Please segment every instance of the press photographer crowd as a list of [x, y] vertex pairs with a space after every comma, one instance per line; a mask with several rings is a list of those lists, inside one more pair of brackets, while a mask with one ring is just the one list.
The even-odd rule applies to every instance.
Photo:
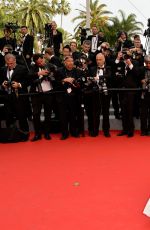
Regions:
[[[88, 121], [88, 136], [95, 137], [99, 135], [100, 117], [102, 115], [102, 130], [105, 137], [110, 137], [110, 105], [112, 101], [115, 119], [122, 119], [122, 131], [116, 135], [121, 136], [134, 137], [134, 116], [139, 120], [141, 129], [140, 136], [146, 136], [150, 135], [150, 55], [146, 54], [139, 35], [134, 35], [132, 40], [128, 39], [128, 35], [125, 31], [117, 32], [115, 46], [111, 48], [104, 35], [94, 24], [91, 28], [91, 35], [87, 36], [86, 31], [82, 31], [81, 38], [81, 48], [79, 49], [75, 39], [71, 41], [68, 45], [63, 46], [63, 41], [62, 34], [57, 28], [55, 21], [50, 23], [45, 25], [45, 34], [46, 40], [39, 53], [34, 53], [34, 37], [28, 33], [28, 29], [25, 25], [17, 28], [10, 23], [5, 26], [4, 31], [4, 35], [0, 40], [0, 105], [0, 119], [5, 121], [6, 128], [1, 127], [1, 136], [6, 129], [14, 130], [17, 122], [18, 130], [23, 137], [20, 141], [37, 141], [43, 137], [47, 140], [51, 139], [52, 128], [58, 128], [61, 135], [61, 140], [65, 140], [70, 136], [77, 137], [84, 136], [85, 113]], [[32, 139], [30, 137], [29, 122], [33, 121], [34, 135]], [[16, 29], [19, 30], [21, 36], [17, 40], [15, 35]], [[41, 121], [41, 113], [43, 109], [44, 121]]]

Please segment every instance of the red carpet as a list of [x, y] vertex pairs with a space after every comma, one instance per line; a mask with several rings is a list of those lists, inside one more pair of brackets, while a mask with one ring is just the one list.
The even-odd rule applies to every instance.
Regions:
[[150, 137], [140, 137], [138, 132], [133, 138], [121, 137], [116, 137], [116, 132], [112, 132], [112, 138], [106, 138], [101, 135], [95, 138], [86, 137], [82, 138], [70, 138], [65, 141], [59, 141], [59, 135], [52, 135], [53, 139], [49, 141], [42, 140], [35, 143], [30, 142], [14, 144], [0, 144], [0, 229], [3, 230], [150, 230], [150, 219], [142, 214], [143, 209], [150, 195]]

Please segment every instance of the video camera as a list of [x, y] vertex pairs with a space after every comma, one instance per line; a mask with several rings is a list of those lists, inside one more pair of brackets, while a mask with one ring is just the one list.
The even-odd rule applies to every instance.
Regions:
[[80, 32], [81, 46], [83, 42], [83, 41], [87, 39], [87, 34], [88, 36], [87, 31], [89, 31], [89, 29], [88, 28], [84, 28], [80, 27], [79, 26]]
[[46, 23], [48, 24], [45, 24], [45, 38], [50, 38], [51, 35], [52, 37], [52, 25], [50, 23]]
[[17, 25], [19, 24], [15, 23], [9, 22], [5, 24], [5, 29], [12, 30], [13, 34], [14, 33], [21, 27]]

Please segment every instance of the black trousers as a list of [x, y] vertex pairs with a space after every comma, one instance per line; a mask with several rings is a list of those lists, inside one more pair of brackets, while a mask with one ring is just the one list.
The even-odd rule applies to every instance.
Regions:
[[44, 93], [42, 94], [36, 95], [31, 97], [32, 106], [33, 112], [33, 119], [34, 129], [36, 134], [41, 134], [42, 131], [41, 126], [41, 121], [40, 116], [41, 118], [41, 111], [43, 106], [44, 110], [44, 130], [43, 130], [45, 134], [48, 134], [50, 131], [51, 113], [52, 113], [53, 97], [54, 97], [53, 94]]
[[15, 117], [18, 119], [19, 123], [19, 127], [22, 131], [27, 132], [29, 132], [29, 128], [27, 120], [26, 111], [25, 102], [26, 104], [26, 96], [19, 95], [18, 97], [13, 93], [10, 95], [6, 95], [4, 99], [5, 111], [6, 119], [6, 123], [7, 127], [10, 127], [14, 122], [15, 121], [14, 118]]
[[112, 97], [109, 95], [104, 95], [103, 93], [95, 92], [91, 92], [90, 94], [86, 94], [85, 97], [85, 107], [88, 118], [88, 127], [89, 133], [96, 135], [98, 135], [99, 131], [100, 119], [100, 115], [104, 116], [103, 117], [102, 124], [102, 128], [104, 132], [109, 132], [110, 127], [109, 118], [110, 99]]
[[69, 130], [71, 135], [74, 136], [78, 136], [80, 132], [79, 116], [80, 104], [79, 95], [74, 93], [72, 94], [67, 94], [66, 97], [67, 108], [68, 120]]
[[55, 106], [58, 112], [58, 116], [60, 123], [61, 128], [61, 132], [63, 136], [68, 136], [69, 131], [68, 130], [68, 126], [67, 111], [66, 95], [65, 92], [60, 93], [62, 92], [55, 94]]
[[140, 108], [140, 114], [141, 128], [141, 132], [145, 132], [150, 131], [150, 93], [146, 93], [143, 99], [141, 99]]
[[134, 108], [135, 94], [137, 93], [130, 91], [124, 91], [126, 92], [121, 92], [120, 94], [121, 102], [120, 100], [121, 104], [122, 117], [122, 121], [123, 131], [129, 133], [133, 133], [134, 131], [134, 125], [133, 114]]

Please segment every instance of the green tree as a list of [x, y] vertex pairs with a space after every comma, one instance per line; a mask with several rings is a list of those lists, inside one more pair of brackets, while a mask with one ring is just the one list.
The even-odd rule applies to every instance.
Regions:
[[[90, 0], [90, 12], [91, 26], [96, 24], [99, 29], [106, 26], [109, 19], [109, 14], [110, 16], [111, 12], [106, 10], [107, 6], [106, 4], [99, 4], [99, 0]], [[86, 7], [82, 5], [83, 9], [84, 10], [76, 9], [79, 13], [79, 15], [75, 17], [74, 17], [72, 21], [74, 22], [79, 20], [80, 21], [75, 28], [75, 32], [79, 27], [85, 27], [86, 23]]]
[[62, 2], [58, 3], [57, 14], [60, 14], [61, 16], [61, 28], [62, 26], [62, 21], [63, 15], [67, 15], [71, 10], [70, 5], [70, 3], [65, 0], [61, 0], [61, 1]]
[[127, 32], [129, 38], [136, 34], [140, 34], [142, 33], [142, 29], [143, 25], [142, 23], [136, 20], [136, 15], [134, 14], [129, 14], [127, 17], [123, 10], [119, 10], [118, 13], [119, 13], [119, 17], [117, 16], [110, 18], [111, 24], [110, 23], [106, 29], [105, 28], [105, 33], [107, 40], [112, 44], [110, 45], [114, 45], [115, 41], [116, 41], [117, 35], [119, 31], [123, 31]]
[[24, 25], [25, 25], [35, 32], [35, 33], [40, 32], [42, 32], [45, 24], [51, 19], [52, 11], [52, 9], [49, 4], [47, 0], [41, 0], [43, 1], [37, 0], [33, 0], [29, 1], [27, 0], [25, 1], [24, 1], [21, 7], [15, 12], [20, 19], [19, 22]]
[[58, 28], [59, 31], [62, 32], [63, 40], [63, 46], [68, 45], [73, 38], [72, 35], [63, 29], [62, 28]]

